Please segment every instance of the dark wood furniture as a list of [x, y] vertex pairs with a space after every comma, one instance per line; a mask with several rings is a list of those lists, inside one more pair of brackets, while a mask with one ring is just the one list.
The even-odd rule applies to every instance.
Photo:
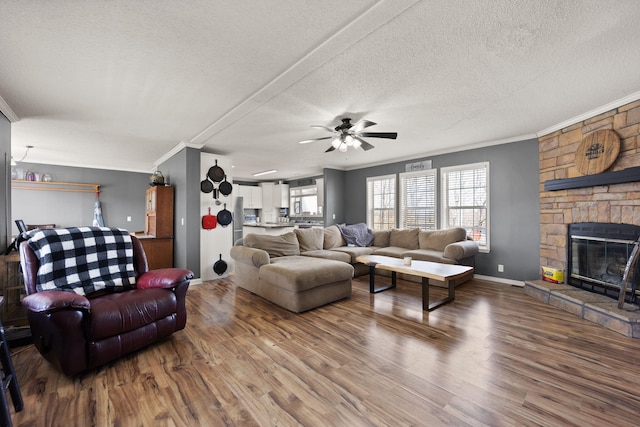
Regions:
[[[12, 426], [11, 416], [6, 391], [8, 389], [14, 406], [15, 412], [19, 412], [23, 409], [24, 405], [18, 382], [11, 358], [7, 341], [2, 323], [0, 323], [0, 365], [2, 372], [2, 385], [3, 389], [0, 392], [0, 421], [3, 426]], [[0, 295], [0, 306], [4, 306], [4, 297]]]
[[139, 237], [146, 253], [150, 269], [169, 268], [173, 267], [174, 199], [174, 188], [171, 186], [154, 186], [146, 190], [145, 207], [145, 234]]

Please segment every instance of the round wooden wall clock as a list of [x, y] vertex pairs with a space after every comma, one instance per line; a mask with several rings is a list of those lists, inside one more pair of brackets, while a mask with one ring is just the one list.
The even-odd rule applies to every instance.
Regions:
[[584, 136], [583, 139], [576, 152], [575, 162], [577, 170], [584, 175], [598, 174], [604, 172], [614, 163], [618, 156], [620, 151], [620, 140], [617, 134], [612, 130], [598, 130]]

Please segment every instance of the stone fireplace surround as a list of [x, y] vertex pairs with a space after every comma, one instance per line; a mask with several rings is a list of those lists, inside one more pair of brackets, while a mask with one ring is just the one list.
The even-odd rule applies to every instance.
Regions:
[[[540, 265], [567, 270], [567, 225], [573, 223], [607, 223], [640, 225], [640, 182], [633, 182], [549, 191], [545, 190], [545, 182], [582, 177], [575, 167], [575, 153], [584, 136], [598, 129], [612, 129], [619, 135], [621, 144], [619, 157], [608, 171], [620, 171], [640, 165], [640, 100], [632, 102], [546, 135], [539, 136], [540, 202]], [[636, 310], [618, 310], [616, 301], [566, 284], [557, 285], [539, 280], [525, 282], [525, 292], [532, 297], [542, 300], [629, 336], [640, 337], [640, 313]]]

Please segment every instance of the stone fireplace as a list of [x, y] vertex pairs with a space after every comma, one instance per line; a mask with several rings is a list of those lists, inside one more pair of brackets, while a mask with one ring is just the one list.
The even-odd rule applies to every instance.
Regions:
[[[621, 310], [617, 308], [617, 283], [620, 279], [620, 267], [630, 248], [627, 242], [637, 240], [637, 236], [623, 239], [625, 243], [610, 242], [598, 235], [576, 240], [575, 246], [569, 237], [571, 224], [608, 224], [619, 225], [623, 228], [640, 226], [640, 178], [635, 172], [631, 178], [609, 181], [596, 179], [584, 185], [583, 176], [576, 167], [576, 152], [585, 135], [598, 130], [613, 130], [620, 138], [620, 151], [614, 163], [605, 173], [593, 176], [601, 176], [606, 174], [625, 175], [633, 169], [640, 170], [640, 101], [635, 101], [545, 135], [539, 136], [540, 206], [540, 265], [564, 270], [566, 280], [572, 284], [556, 284], [535, 280], [525, 281], [525, 292], [532, 297], [631, 337], [640, 337], [640, 312], [637, 307]], [[600, 262], [591, 264], [596, 270], [574, 266], [582, 260], [590, 264], [589, 257], [601, 256], [605, 259]], [[579, 186], [548, 185], [577, 180], [582, 182]], [[579, 288], [573, 285], [579, 282]]]

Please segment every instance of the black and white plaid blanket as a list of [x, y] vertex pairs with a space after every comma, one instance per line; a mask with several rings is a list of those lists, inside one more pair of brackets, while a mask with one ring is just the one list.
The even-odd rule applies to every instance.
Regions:
[[74, 292], [81, 295], [88, 295], [101, 289], [122, 290], [134, 287], [136, 278], [133, 263], [133, 248], [131, 236], [126, 230], [103, 227], [74, 227], [55, 229], [37, 229], [28, 233], [28, 244], [39, 259], [36, 287], [38, 291], [55, 290]]

